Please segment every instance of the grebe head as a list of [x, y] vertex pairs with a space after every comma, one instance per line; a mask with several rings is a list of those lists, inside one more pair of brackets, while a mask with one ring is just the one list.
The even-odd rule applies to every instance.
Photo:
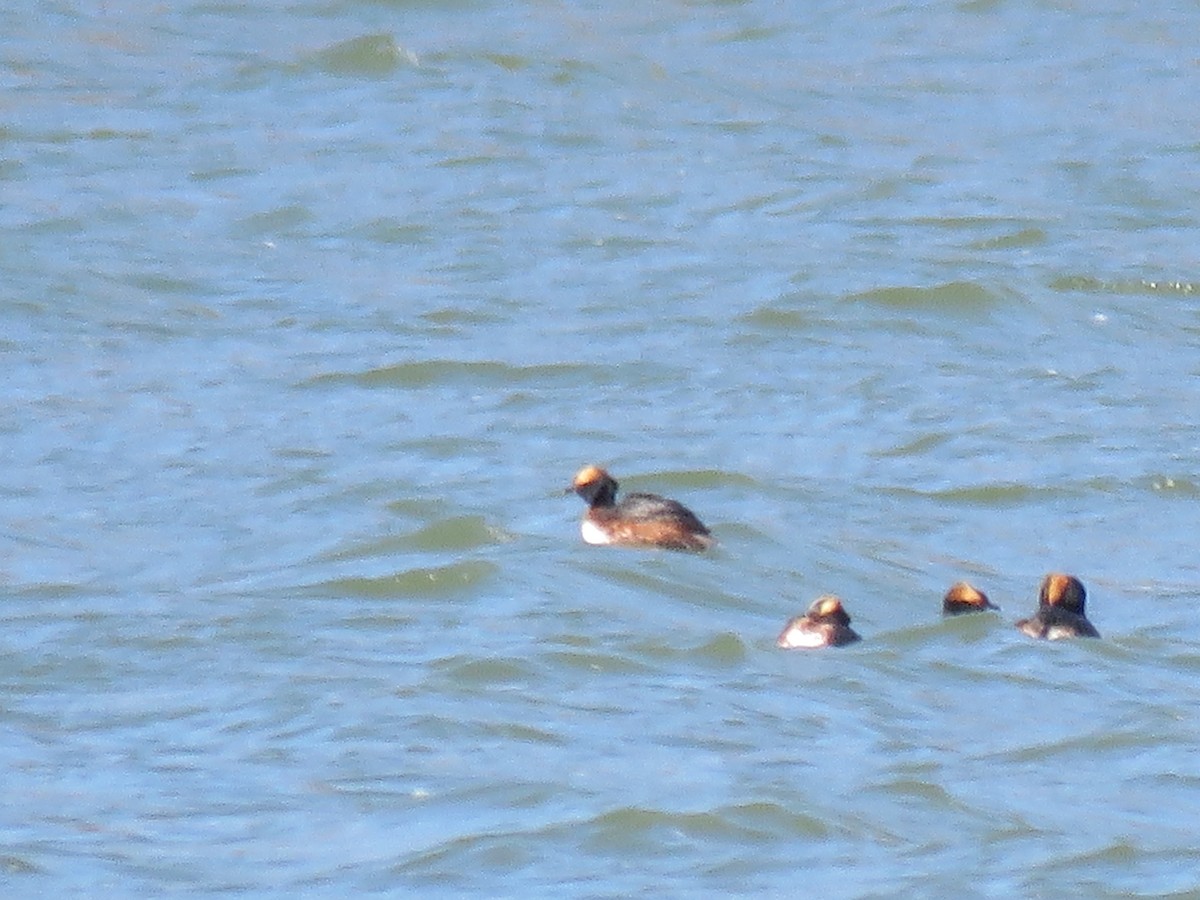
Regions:
[[618, 486], [618, 482], [610, 476], [606, 470], [598, 466], [588, 465], [578, 471], [567, 491], [576, 493], [590, 505], [598, 505], [605, 506], [614, 504]]
[[807, 614], [812, 619], [818, 621], [826, 621], [848, 626], [851, 620], [842, 603], [841, 599], [834, 595], [823, 595], [811, 604]]
[[1051, 573], [1044, 578], [1041, 584], [1039, 594], [1039, 605], [1057, 607], [1081, 615], [1085, 614], [1086, 591], [1081, 581], [1076, 577], [1061, 573]]
[[951, 586], [943, 598], [943, 613], [947, 616], [999, 608], [991, 602], [986, 595], [967, 582], [961, 581]]

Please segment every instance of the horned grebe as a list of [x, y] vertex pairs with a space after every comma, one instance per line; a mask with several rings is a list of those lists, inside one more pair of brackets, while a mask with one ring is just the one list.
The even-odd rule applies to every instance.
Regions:
[[1015, 626], [1029, 637], [1052, 640], [1079, 637], [1100, 637], [1099, 632], [1086, 617], [1085, 609], [1086, 591], [1080, 580], [1074, 576], [1058, 573], [1046, 575], [1041, 584], [1038, 610], [1032, 617], [1018, 621]]
[[833, 595], [823, 595], [813, 602], [807, 612], [788, 621], [777, 639], [777, 647], [785, 649], [808, 649], [829, 646], [843, 646], [860, 640], [860, 636], [850, 628], [851, 619], [844, 609], [841, 600]]
[[991, 603], [986, 595], [967, 582], [961, 581], [951, 586], [943, 598], [943, 615], [947, 616], [998, 609], [996, 605]]
[[715, 543], [709, 531], [691, 511], [676, 501], [648, 493], [629, 493], [619, 502], [615, 501], [619, 483], [600, 467], [589, 465], [579, 471], [567, 491], [576, 493], [590, 505], [581, 523], [581, 533], [585, 542], [595, 545], [653, 546], [671, 549], [701, 551]]

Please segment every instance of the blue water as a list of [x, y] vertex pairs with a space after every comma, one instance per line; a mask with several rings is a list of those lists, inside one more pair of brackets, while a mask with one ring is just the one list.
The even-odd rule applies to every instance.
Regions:
[[[1142, 896], [1196, 893], [1197, 725], [1200, 339], [1200, 128], [1194, 43], [1200, 8], [1005, 2], [867, 5], [746, 2], [591, 5], [333, 1], [320, 3], [42, 4], [0, 12], [0, 441], [0, 766], [8, 774], [0, 826], [0, 881], [7, 896], [462, 894], [497, 896]], [[606, 464], [628, 490], [661, 491], [695, 508], [721, 543], [706, 556], [584, 547], [577, 530], [583, 504], [562, 490], [582, 464]], [[1083, 578], [1101, 641], [1034, 643], [1010, 625], [1033, 609], [1041, 575], [1060, 569]], [[841, 594], [864, 641], [846, 650], [789, 654], [773, 647], [781, 624], [825, 591]], [[943, 622], [940, 595], [961, 577], [988, 591], [1001, 613]]]

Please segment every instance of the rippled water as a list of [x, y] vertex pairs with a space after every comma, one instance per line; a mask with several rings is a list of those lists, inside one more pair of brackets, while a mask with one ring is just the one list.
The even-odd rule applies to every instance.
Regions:
[[[1198, 498], [1200, 154], [1194, 3], [1142, 10], [1056, 2], [531, 4], [331, 1], [319, 3], [61, 4], [0, 12], [0, 354], [2, 637], [0, 876], [6, 895], [461, 893], [504, 895], [1118, 896], [1197, 892]], [[586, 548], [577, 535], [581, 504], [561, 489], [589, 461], [608, 465], [626, 488], [664, 492], [697, 509], [721, 542], [708, 556]], [[1012, 629], [1049, 569], [1082, 576], [1102, 641], [1034, 643]], [[783, 653], [772, 646], [782, 622], [825, 591], [841, 593], [865, 641], [840, 652]], [[940, 594], [957, 578], [970, 578], [1002, 606], [1001, 614], [941, 621]]]

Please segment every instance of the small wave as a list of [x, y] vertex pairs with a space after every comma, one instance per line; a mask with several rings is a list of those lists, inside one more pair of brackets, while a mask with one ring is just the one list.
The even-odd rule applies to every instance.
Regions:
[[1097, 754], [1110, 753], [1122, 755], [1138, 748], [1162, 748], [1165, 743], [1174, 743], [1182, 747], [1182, 741], [1172, 741], [1161, 734], [1141, 730], [1120, 732], [1107, 730], [1056, 741], [1048, 741], [997, 754], [1001, 758], [1014, 762], [1042, 761], [1065, 755], [1077, 755], [1093, 760]]
[[536, 673], [526, 660], [489, 657], [471, 657], [454, 657], [456, 658], [441, 661], [435, 665], [440, 675], [447, 679], [453, 687], [466, 687], [474, 689], [482, 685], [498, 685], [530, 682]]
[[377, 599], [420, 597], [428, 598], [453, 596], [472, 591], [498, 571], [497, 566], [489, 562], [476, 560], [456, 563], [444, 566], [416, 568], [376, 577], [355, 577], [334, 579], [313, 585], [315, 591], [341, 596], [352, 595]]
[[945, 503], [959, 505], [993, 507], [1003, 507], [1025, 505], [1036, 499], [1043, 499], [1069, 495], [1073, 493], [1060, 487], [1043, 487], [1013, 482], [999, 482], [926, 491], [909, 488], [893, 488], [886, 492], [898, 496], [919, 496]]
[[601, 374], [602, 370], [598, 367], [568, 363], [558, 364], [513, 365], [492, 361], [470, 361], [441, 359], [399, 363], [356, 372], [339, 372], [325, 373], [303, 381], [301, 386], [323, 386], [349, 383], [371, 388], [416, 388], [447, 383], [489, 383], [494, 382], [514, 384], [540, 383], [550, 380], [576, 380]]
[[1036, 247], [1047, 243], [1049, 239], [1045, 229], [1034, 227], [1028, 227], [1006, 234], [977, 241], [969, 245], [972, 249], [981, 250], [992, 250]]
[[391, 34], [378, 33], [359, 36], [336, 43], [301, 60], [302, 68], [316, 68], [328, 74], [343, 76], [377, 78], [389, 75], [402, 66], [415, 66], [420, 63], [415, 55], [399, 46]]
[[1200, 284], [1189, 281], [1172, 279], [1153, 280], [1139, 279], [1104, 279], [1086, 275], [1065, 275], [1051, 279], [1048, 286], [1053, 290], [1064, 292], [1075, 292], [1126, 295], [1143, 295], [1172, 294], [1187, 295], [1195, 293], [1200, 289]]
[[903, 286], [885, 287], [848, 295], [846, 300], [865, 302], [900, 309], [933, 309], [951, 311], [964, 311], [990, 307], [998, 301], [998, 295], [973, 282], [957, 281], [929, 287], [917, 287]]

